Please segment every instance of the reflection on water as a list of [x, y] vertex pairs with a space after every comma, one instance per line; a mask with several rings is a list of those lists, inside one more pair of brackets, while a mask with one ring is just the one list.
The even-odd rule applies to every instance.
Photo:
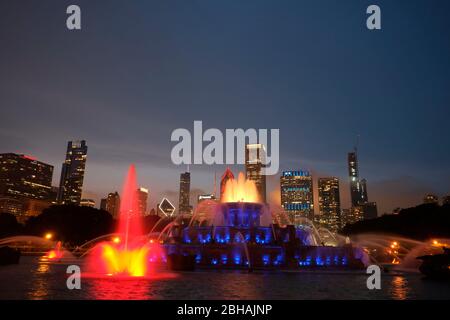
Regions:
[[40, 263], [39, 262], [38, 267], [36, 271], [38, 273], [45, 273], [49, 271], [50, 269], [50, 267], [48, 263]]
[[401, 276], [394, 276], [392, 279], [391, 284], [392, 282], [392, 286], [391, 293], [392, 291], [392, 296], [394, 299], [403, 300], [407, 299], [409, 291], [408, 282], [408, 281], [405, 277]]
[[90, 284], [88, 289], [93, 299], [100, 300], [146, 300], [152, 298], [149, 288], [151, 280], [139, 279], [112, 279], [105, 278], [101, 279], [89, 279]]
[[48, 295], [48, 289], [47, 287], [49, 283], [46, 280], [46, 276], [43, 274], [49, 273], [50, 269], [50, 264], [42, 262], [38, 262], [37, 266], [33, 273], [34, 277], [31, 283], [31, 289], [29, 293], [29, 299], [46, 299]]
[[[420, 274], [382, 274], [381, 290], [368, 290], [366, 285], [367, 275], [363, 273], [349, 272], [334, 273], [320, 272], [275, 272], [271, 273], [263, 272], [208, 271], [186, 272], [179, 273], [176, 277], [138, 279], [82, 278], [80, 290], [69, 290], [66, 285], [67, 276], [66, 272], [67, 264], [43, 263], [33, 257], [22, 257], [20, 264], [15, 266], [0, 266], [0, 299], [191, 299], [450, 299], [450, 284], [433, 281], [425, 281]], [[75, 261], [74, 264], [79, 264], [83, 271], [83, 261]]]

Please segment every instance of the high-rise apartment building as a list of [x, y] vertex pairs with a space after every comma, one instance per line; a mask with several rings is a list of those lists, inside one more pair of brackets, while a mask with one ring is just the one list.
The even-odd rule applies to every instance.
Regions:
[[180, 179], [179, 200], [179, 214], [191, 214], [192, 212], [192, 208], [190, 205], [190, 174], [189, 172], [185, 172], [180, 175]]
[[288, 215], [292, 223], [296, 224], [300, 218], [307, 218], [313, 221], [314, 215], [313, 186], [312, 175], [307, 171], [303, 171], [300, 170], [296, 171], [284, 171], [281, 176], [280, 179], [281, 204]]
[[339, 179], [335, 177], [329, 177], [325, 178], [318, 178], [318, 189], [319, 211], [319, 221], [320, 225], [324, 227], [333, 232], [337, 232], [340, 228], [341, 224], [340, 192], [339, 189]]
[[110, 213], [113, 217], [115, 219], [119, 218], [120, 210], [120, 197], [117, 191], [112, 193], [109, 193], [108, 196], [101, 201], [101, 209], [106, 211]]
[[147, 213], [147, 208], [148, 196], [149, 192], [148, 189], [141, 187], [137, 189], [137, 197], [139, 213], [140, 216], [145, 216]]
[[[364, 179], [360, 179], [359, 174], [357, 151], [355, 147], [354, 152], [348, 153], [348, 164], [350, 183], [350, 192], [351, 202], [353, 213], [349, 215], [353, 218], [347, 220], [354, 220], [369, 219], [376, 218], [378, 214], [377, 211], [377, 207], [375, 202], [369, 202], [368, 198], [367, 187], [367, 181]], [[362, 212], [362, 215], [359, 213]]]
[[62, 166], [60, 184], [58, 196], [58, 203], [63, 204], [68, 204], [79, 205], [81, 200], [83, 183], [87, 152], [87, 146], [85, 140], [79, 141], [69, 141], [68, 143], [65, 161]]
[[247, 144], [245, 152], [245, 161], [246, 179], [254, 181], [258, 192], [260, 202], [266, 203], [266, 176], [263, 171], [263, 169], [265, 166], [265, 161], [266, 153], [265, 146], [261, 144]]
[[53, 173], [53, 166], [39, 161], [34, 158], [24, 155], [9, 153], [0, 154], [0, 196], [8, 196], [16, 198], [23, 198], [43, 200], [52, 200], [52, 187], [51, 185]]

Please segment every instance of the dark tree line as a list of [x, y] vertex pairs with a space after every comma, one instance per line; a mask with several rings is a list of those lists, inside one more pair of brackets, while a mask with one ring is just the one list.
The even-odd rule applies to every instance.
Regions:
[[[38, 216], [29, 218], [24, 225], [18, 223], [14, 215], [7, 213], [0, 213], [0, 238], [18, 235], [29, 235], [42, 236], [48, 232], [53, 232], [55, 240], [59, 240], [71, 245], [80, 245], [88, 241], [103, 235], [111, 233], [115, 231], [117, 223], [109, 213], [103, 210], [93, 208], [68, 205], [55, 205], [46, 209]], [[156, 216], [148, 216], [143, 219], [144, 232], [149, 232], [152, 227], [160, 218]]]
[[450, 238], [450, 205], [446, 205], [440, 206], [436, 204], [423, 204], [418, 206], [401, 210], [397, 215], [385, 215], [375, 219], [361, 221], [344, 227], [341, 233], [347, 235], [351, 235], [365, 233], [375, 233], [394, 234], [418, 240], [426, 240], [432, 238]]

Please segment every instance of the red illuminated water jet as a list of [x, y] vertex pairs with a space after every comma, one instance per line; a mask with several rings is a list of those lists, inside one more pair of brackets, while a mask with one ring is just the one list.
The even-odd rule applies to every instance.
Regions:
[[93, 248], [92, 252], [89, 256], [88, 265], [90, 271], [110, 276], [124, 276], [139, 277], [146, 276], [153, 272], [151, 267], [154, 262], [161, 258], [162, 251], [159, 245], [151, 240], [143, 236], [142, 219], [139, 211], [137, 191], [136, 174], [134, 165], [131, 165], [129, 169], [122, 193], [117, 233], [118, 235], [110, 241], [100, 243]]
[[46, 253], [42, 258], [42, 260], [58, 260], [62, 259], [64, 254], [62, 249], [62, 245], [61, 241], [58, 241], [56, 244], [55, 248]]

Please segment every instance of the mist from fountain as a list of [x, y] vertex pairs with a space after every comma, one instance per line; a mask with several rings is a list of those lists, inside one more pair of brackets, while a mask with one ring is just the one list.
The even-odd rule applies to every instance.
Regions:
[[365, 249], [372, 261], [378, 264], [392, 264], [394, 270], [410, 272], [419, 272], [418, 268], [421, 264], [421, 260], [415, 259], [419, 256], [433, 254], [441, 254], [443, 246], [450, 246], [450, 239], [434, 239], [425, 241], [421, 241], [395, 235], [381, 234], [362, 234], [352, 237], [352, 242], [356, 245]]
[[42, 237], [33, 236], [25, 235], [20, 235], [18, 236], [14, 236], [1, 239], [0, 240], [0, 245], [12, 245], [17, 246], [21, 244], [24, 245], [38, 245], [44, 247], [50, 248], [54, 246], [56, 244], [54, 241], [46, 239]]

